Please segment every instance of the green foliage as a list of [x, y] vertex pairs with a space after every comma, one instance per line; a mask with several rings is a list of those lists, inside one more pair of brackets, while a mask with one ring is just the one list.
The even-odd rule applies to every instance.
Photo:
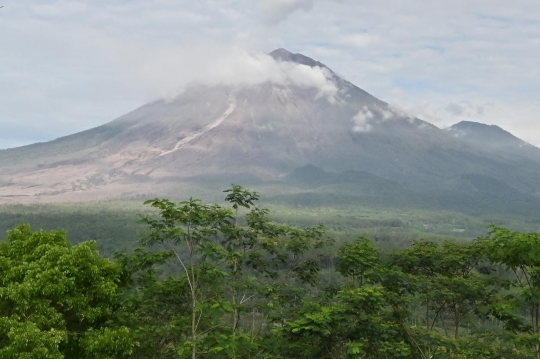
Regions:
[[61, 228], [65, 229], [71, 242], [78, 243], [91, 239], [96, 240], [100, 253], [107, 256], [118, 250], [130, 250], [136, 247], [138, 234], [143, 227], [135, 220], [140, 203], [135, 206], [129, 203], [119, 202], [117, 203], [73, 204], [52, 205], [20, 205], [0, 206], [0, 239], [5, 239], [5, 232], [20, 223], [29, 223], [33, 229], [53, 230]]
[[21, 225], [8, 232], [8, 241], [0, 243], [0, 358], [62, 358], [66, 357], [91, 358], [118, 358], [130, 354], [133, 347], [128, 329], [114, 324], [115, 313], [118, 309], [118, 300], [125, 277], [123, 270], [120, 266], [106, 259], [100, 258], [95, 248], [95, 242], [87, 242], [74, 246], [68, 243], [64, 232], [58, 231], [47, 232], [43, 231], [33, 232], [28, 225]]
[[[268, 210], [254, 207], [258, 194], [233, 185], [226, 198], [233, 210], [217, 205], [208, 205], [194, 199], [176, 204], [166, 199], [156, 199], [145, 202], [159, 211], [157, 217], [146, 216], [141, 219], [151, 230], [141, 243], [147, 248], [139, 248], [132, 256], [118, 255], [119, 260], [133, 275], [133, 290], [126, 300], [133, 308], [125, 317], [130, 326], [135, 326], [137, 339], [146, 343], [136, 349], [136, 357], [146, 357], [151, 353], [162, 353], [164, 357], [184, 356], [218, 358], [249, 357], [260, 351], [260, 342], [269, 332], [265, 326], [274, 321], [284, 322], [283, 314], [294, 302], [298, 303], [304, 292], [303, 287], [317, 284], [320, 265], [313, 252], [330, 243], [322, 227], [296, 228], [271, 222], [268, 217]], [[161, 281], [155, 277], [160, 264], [171, 265], [177, 263], [176, 276], [171, 276]], [[249, 210], [242, 219], [238, 215], [241, 208]], [[153, 248], [162, 248], [162, 252], [148, 251]], [[169, 304], [167, 310], [160, 309], [165, 303]], [[240, 226], [240, 220], [246, 225]]]
[[[536, 358], [540, 358], [540, 233], [527, 233], [517, 232], [491, 225], [491, 230], [488, 236], [478, 240], [480, 246], [482, 246], [491, 262], [503, 266], [513, 274], [511, 285], [513, 290], [505, 296], [499, 305], [495, 307], [493, 313], [506, 323], [506, 327], [516, 334], [514, 340], [531, 349], [535, 354]], [[522, 313], [516, 312], [519, 307], [523, 309]]]
[[380, 286], [366, 286], [353, 289], [339, 291], [332, 302], [326, 305], [322, 305], [315, 303], [305, 303], [296, 320], [290, 322], [284, 327], [275, 330], [276, 334], [282, 335], [285, 346], [285, 357], [296, 358], [399, 358], [410, 357], [411, 349], [406, 340], [405, 334], [388, 303], [385, 289]]
[[470, 327], [470, 323], [478, 323], [487, 313], [496, 300], [495, 295], [500, 288], [500, 282], [488, 274], [490, 271], [481, 264], [482, 253], [479, 247], [474, 244], [447, 242], [440, 244], [428, 241], [416, 241], [411, 247], [392, 255], [391, 263], [408, 276], [409, 280], [407, 289], [412, 295], [418, 306], [418, 311], [424, 315], [419, 317], [421, 325], [415, 325], [407, 329], [409, 335], [416, 348], [423, 358], [443, 356], [458, 352], [462, 342], [461, 332], [465, 323]]
[[242, 188], [241, 186], [233, 184], [231, 189], [225, 190], [224, 193], [228, 193], [224, 201], [231, 203], [233, 208], [236, 210], [240, 207], [249, 208], [254, 205], [254, 201], [259, 200], [259, 194], [256, 192], [252, 192], [248, 190]]
[[135, 251], [115, 254], [116, 263], [98, 256], [95, 242], [86, 242], [73, 246], [68, 243], [64, 231], [32, 232], [28, 226], [20, 226], [9, 232], [7, 241], [0, 244], [0, 358], [115, 358], [125, 356], [132, 358], [260, 358], [271, 359], [314, 358], [437, 359], [540, 358], [540, 234], [513, 231], [493, 225], [489, 234], [474, 241], [434, 240], [414, 240], [406, 247], [407, 239], [392, 231], [400, 243], [392, 249], [381, 247], [381, 232], [377, 230], [351, 241], [342, 232], [341, 243], [335, 244], [322, 225], [293, 226], [272, 221], [269, 209], [256, 207], [259, 194], [233, 184], [226, 192], [226, 205], [208, 204], [196, 199], [178, 202], [158, 198], [144, 202], [154, 210], [141, 217], [141, 222], [148, 230]]
[[380, 265], [380, 254], [371, 241], [366, 236], [362, 236], [352, 243], [346, 243], [339, 249], [337, 257], [336, 270], [344, 276], [352, 278], [353, 282], [358, 280], [359, 285], [363, 285], [366, 281], [369, 282], [373, 280]]

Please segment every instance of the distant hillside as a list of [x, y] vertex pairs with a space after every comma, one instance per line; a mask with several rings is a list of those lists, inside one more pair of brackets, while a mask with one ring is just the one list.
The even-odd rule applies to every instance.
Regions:
[[454, 138], [484, 151], [506, 158], [510, 160], [532, 165], [540, 165], [540, 149], [520, 139], [496, 125], [488, 125], [480, 123], [468, 121], [463, 121], [446, 129]]
[[415, 209], [450, 210], [475, 215], [481, 214], [514, 215], [529, 217], [535, 217], [540, 216], [540, 203], [535, 195], [519, 191], [496, 178], [479, 174], [468, 173], [449, 179], [451, 190], [446, 189], [432, 190], [428, 189], [422, 190], [412, 188], [396, 181], [384, 179], [366, 172], [356, 171], [348, 171], [340, 173], [327, 172], [313, 165], [308, 165], [303, 167], [295, 169], [283, 182], [289, 185], [295, 186], [300, 193], [294, 194], [289, 193], [271, 197], [267, 200], [290, 205], [301, 205], [314, 207], [333, 205], [352, 205], [356, 203], [364, 205], [371, 205], [378, 208], [390, 207]]

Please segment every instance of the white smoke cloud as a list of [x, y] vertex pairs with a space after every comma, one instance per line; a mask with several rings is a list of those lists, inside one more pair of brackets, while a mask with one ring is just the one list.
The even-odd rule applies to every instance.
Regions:
[[447, 125], [443, 120], [444, 117], [441, 108], [435, 104], [427, 100], [419, 101], [410, 101], [402, 90], [398, 89], [394, 89], [391, 93], [390, 104], [400, 115], [400, 116], [407, 117], [411, 120], [418, 118], [431, 123], [438, 125], [442, 124]]
[[352, 119], [354, 123], [353, 132], [367, 132], [371, 131], [373, 127], [371, 122], [374, 118], [374, 115], [365, 105]]
[[392, 110], [388, 109], [380, 109], [381, 116], [383, 121], [389, 120], [396, 117], [396, 115]]
[[354, 132], [368, 132], [372, 130], [374, 125], [383, 123], [389, 121], [406, 118], [412, 121], [407, 114], [396, 108], [390, 106], [384, 107], [375, 106], [371, 108], [364, 106], [353, 118], [352, 120], [354, 124], [353, 129]]
[[278, 85], [289, 85], [310, 88], [316, 88], [318, 92], [317, 97], [326, 99], [333, 103], [337, 95], [338, 90], [329, 70], [325, 68], [308, 66], [290, 62], [279, 62], [264, 52], [255, 50], [247, 50], [242, 46], [228, 47], [210, 46], [191, 48], [187, 52], [180, 49], [172, 49], [160, 50], [136, 47], [124, 48], [120, 51], [118, 46], [111, 46], [117, 53], [118, 59], [128, 66], [132, 74], [135, 84], [144, 86], [152, 97], [172, 98], [179, 94], [188, 86], [196, 84], [211, 86], [223, 85], [232, 86], [250, 86], [268, 82]]

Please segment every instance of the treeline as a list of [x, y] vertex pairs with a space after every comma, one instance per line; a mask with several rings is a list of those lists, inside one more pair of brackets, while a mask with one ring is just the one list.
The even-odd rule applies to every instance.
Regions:
[[93, 242], [70, 245], [63, 231], [32, 231], [28, 225], [20, 225], [8, 232], [8, 241], [0, 243], [0, 358], [266, 358], [434, 358], [540, 358], [540, 234], [522, 233], [491, 226], [489, 234], [470, 242], [413, 241], [406, 249], [381, 251], [366, 235], [341, 245], [336, 253], [328, 250], [333, 243], [322, 226], [298, 228], [269, 221], [268, 210], [256, 206], [258, 193], [234, 186], [225, 192], [229, 207], [205, 204], [193, 199], [178, 204], [162, 198], [145, 202], [156, 210], [156, 215], [141, 217], [148, 230], [139, 248], [129, 253], [116, 253], [114, 261], [100, 257]]

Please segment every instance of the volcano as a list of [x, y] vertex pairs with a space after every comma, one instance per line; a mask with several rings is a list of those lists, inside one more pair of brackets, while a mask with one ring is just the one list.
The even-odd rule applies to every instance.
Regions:
[[[175, 98], [149, 103], [107, 124], [49, 142], [0, 151], [0, 203], [80, 201], [155, 193], [186, 183], [212, 182], [224, 189], [233, 180], [310, 188], [314, 185], [347, 188], [344, 178], [369, 179], [371, 191], [384, 191], [389, 186], [393, 188], [392, 197], [403, 193], [457, 193], [468, 195], [483, 193], [485, 184], [497, 183], [497, 192], [507, 191], [509, 197], [535, 200], [540, 194], [540, 152], [536, 147], [528, 154], [534, 158], [526, 162], [504, 155], [496, 145], [497, 137], [482, 138], [494, 146], [481, 145], [479, 137], [465, 142], [460, 129], [444, 130], [420, 119], [411, 117], [375, 97], [339, 76], [324, 64], [305, 56], [280, 49], [270, 52], [271, 61], [294, 71], [295, 80], [267, 81], [245, 84], [191, 85]], [[324, 86], [318, 86], [302, 79], [302, 73], [324, 77]], [[303, 169], [325, 177], [322, 181], [301, 181]]]

